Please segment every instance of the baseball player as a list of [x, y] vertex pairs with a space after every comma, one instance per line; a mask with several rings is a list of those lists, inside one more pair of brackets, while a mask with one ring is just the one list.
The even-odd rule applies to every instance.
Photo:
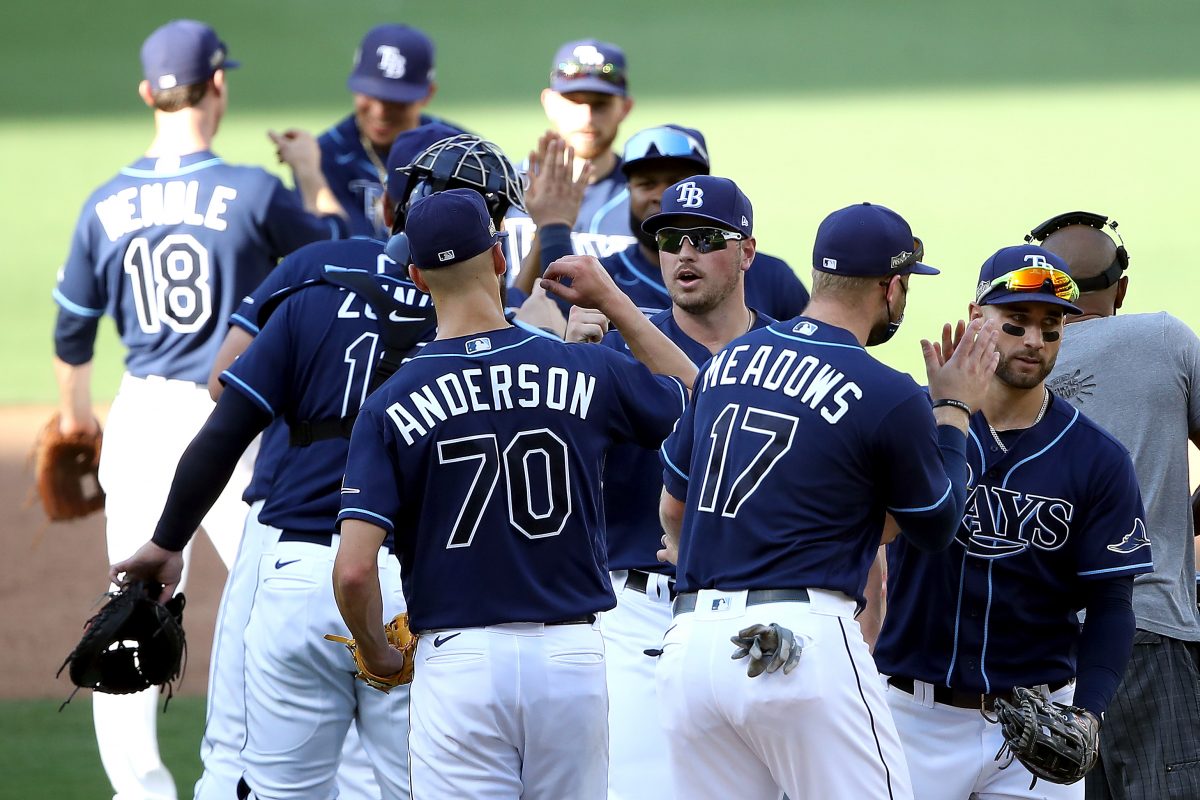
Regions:
[[[221, 659], [215, 659], [209, 685], [209, 702], [202, 751], [204, 772], [197, 787], [196, 800], [230, 797], [244, 770], [241, 753], [245, 740], [245, 682], [243, 676], [243, 637], [258, 582], [258, 567], [262, 556], [272, 553], [280, 532], [262, 523], [258, 516], [279, 462], [288, 450], [288, 427], [279, 420], [265, 431], [252, 478], [244, 499], [251, 503], [251, 514], [237, 560], [222, 597], [213, 644]], [[493, 193], [494, 219], [501, 221], [509, 205], [521, 205], [521, 188], [512, 165], [494, 145], [472, 136], [456, 137], [455, 129], [433, 122], [399, 134], [388, 157], [388, 197], [383, 209], [388, 226], [394, 226], [393, 213], [403, 217], [411, 183], [423, 195], [426, 184], [469, 186], [482, 193]], [[210, 378], [210, 390], [218, 398], [226, 385], [221, 375], [246, 350], [265, 322], [260, 311], [302, 285], [324, 281], [325, 263], [319, 258], [286, 258], [232, 314], [229, 329]], [[370, 763], [364, 764], [356, 726], [351, 724], [338, 774], [340, 798], [379, 797]], [[375, 263], [366, 267], [378, 273], [396, 272], [395, 263], [406, 264], [407, 255], [402, 234], [385, 246], [383, 242], [356, 236], [350, 256], [361, 261], [374, 253]], [[462, 165], [479, 166], [482, 170], [463, 175]], [[365, 250], [358, 242], [374, 242], [374, 251]]]
[[[126, 373], [109, 415], [100, 467], [100, 481], [107, 494], [107, 541], [110, 563], [126, 558], [150, 535], [179, 455], [213, 408], [203, 385], [234, 303], [260, 281], [279, 258], [304, 244], [344, 233], [344, 221], [335, 213], [319, 217], [310, 210], [339, 210], [314, 160], [293, 165], [305, 178], [305, 208], [279, 180], [260, 169], [227, 165], [209, 149], [227, 105], [227, 47], [210, 27], [194, 20], [173, 20], [152, 33], [141, 48], [144, 77], [138, 93], [154, 111], [156, 135], [145, 155], [95, 191], [85, 204], [53, 296], [60, 307], [54, 340], [64, 432], [94, 428], [89, 382], [96, 330], [101, 315], [111, 314], [127, 350]], [[155, 716], [156, 689], [136, 695], [96, 695], [93, 705], [100, 756], [118, 797], [175, 798], [174, 782], [158, 756]], [[247, 508], [238, 497], [249, 475], [249, 458], [202, 522], [224, 563], [232, 564]]]
[[[1098, 766], [1085, 778], [1088, 798], [1200, 798], [1200, 769], [1182, 766], [1200, 762], [1200, 682], [1196, 681], [1200, 657], [1200, 622], [1196, 615], [1194, 525], [1189, 497], [1188, 439], [1200, 446], [1200, 340], [1190, 328], [1168, 313], [1118, 315], [1128, 288], [1128, 254], [1122, 242], [1113, 239], [1117, 224], [1100, 215], [1074, 211], [1054, 217], [1034, 230], [1029, 237], [1065, 260], [1081, 292], [1076, 304], [1083, 313], [1067, 317], [1062, 347], [1046, 386], [1117, 438], [1130, 452], [1146, 506], [1146, 532], [1154, 547], [1154, 571], [1134, 578], [1133, 598], [1136, 626], [1132, 655], [1119, 688], [1105, 716]], [[1114, 358], [1118, 353], [1137, 353], [1136, 359]]]
[[[970, 473], [968, 502], [949, 550], [918, 553], [903, 536], [888, 548], [888, 609], [874, 655], [881, 672], [889, 676], [887, 694], [918, 798], [954, 800], [1001, 798], [1083, 798], [1083, 784], [1034, 783], [1022, 763], [997, 757], [1005, 740], [992, 716], [996, 698], [1008, 698], [1015, 687], [1032, 688], [1057, 702], [1078, 706], [1096, 727], [1112, 697], [1129, 658], [1134, 626], [1131, 598], [1133, 576], [1153, 569], [1144, 513], [1133, 466], [1122, 445], [1066, 402], [1056, 400], [1043, 384], [1059, 353], [1065, 314], [1078, 314], [1076, 286], [1061, 258], [1038, 246], [1004, 247], [984, 262], [970, 313], [973, 321], [986, 320], [1000, 326], [999, 362], [980, 407], [973, 404], [967, 453]], [[957, 351], [947, 330], [941, 353]], [[1077, 613], [1088, 612], [1081, 629]]]
[[[671, 602], [675, 593], [674, 568], [657, 560], [661, 529], [658, 513], [662, 469], [655, 450], [630, 444], [613, 446], [605, 461], [603, 478], [608, 558], [618, 605], [601, 615], [609, 693], [609, 798], [640, 798], [651, 792], [665, 800], [673, 798], [666, 737], [657, 721], [653, 652], [671, 621]], [[661, 248], [662, 271], [673, 305], [651, 317], [651, 321], [696, 364], [703, 364], [735, 338], [775, 322], [746, 304], [744, 289], [746, 269], [755, 256], [752, 204], [731, 180], [700, 175], [689, 182], [703, 193], [701, 201], [688, 208], [678, 199], [688, 193], [673, 185], [665, 191], [666, 207], [647, 223]], [[598, 312], [575, 308], [567, 339], [593, 341], [608, 323]], [[600, 343], [621, 352], [628, 352], [621, 333], [611, 330]], [[725, 239], [725, 232], [738, 233], [739, 239]]]
[[[588, 162], [591, 166], [590, 181], [577, 216], [572, 238], [575, 253], [603, 257], [633, 244], [626, 207], [628, 200], [625, 177], [620, 168], [621, 160], [613, 148], [620, 125], [632, 109], [634, 102], [628, 91], [625, 53], [617, 45], [592, 39], [567, 42], [557, 50], [551, 66], [550, 85], [541, 94], [542, 105], [554, 133], [573, 149], [577, 172]], [[508, 280], [527, 294], [531, 292], [540, 273], [535, 221], [523, 214], [511, 214], [505, 228], [510, 232], [507, 248], [508, 261], [516, 267]]]
[[[322, 634], [341, 629], [329, 577], [338, 542], [332, 531], [352, 423], [363, 398], [434, 330], [430, 298], [398, 274], [402, 268], [383, 256], [383, 242], [362, 238], [303, 247], [284, 261], [322, 270], [325, 279], [270, 299], [277, 309], [261, 308], [258, 319], [270, 314], [248, 349], [222, 374], [226, 385], [212, 416], [184, 456], [154, 536], [132, 559], [113, 565], [113, 577], [154, 578], [170, 588], [178, 579], [181, 551], [204, 510], [244, 446], [276, 417], [286, 421], [289, 445], [278, 460], [258, 522], [280, 531], [271, 551], [259, 559], [255, 591], [244, 630], [245, 742], [240, 755], [246, 772], [237, 796], [333, 798], [338, 795], [337, 774], [347, 728], [355, 720], [384, 798], [408, 797], [406, 752], [402, 744], [407, 723], [407, 698], [404, 688], [385, 695], [356, 682], [344, 663], [346, 653], [321, 641]], [[376, 558], [388, 618], [403, 610], [398, 565], [383, 548]]]
[[722, 350], [700, 372], [692, 402], [662, 449], [665, 489], [659, 510], [666, 532], [663, 557], [678, 562], [674, 619], [661, 644], [656, 683], [677, 796], [691, 798], [867, 798], [912, 798], [907, 767], [883, 697], [883, 689], [854, 617], [888, 512], [906, 523], [905, 535], [918, 547], [936, 551], [947, 546], [962, 513], [967, 479], [963, 405], [977, 405], [995, 363], [995, 328], [977, 319], [969, 325], [966, 345], [940, 365], [930, 344], [922, 342], [935, 409], [913, 380], [869, 357], [864, 348], [889, 339], [903, 316], [910, 274], [938, 274], [919, 260], [923, 248], [903, 218], [883, 206], [864, 204], [835, 211], [820, 224], [814, 248], [812, 298], [804, 316], [749, 332]]
[[605, 452], [615, 440], [651, 445], [665, 436], [681, 410], [695, 369], [691, 362], [622, 296], [594, 259], [582, 257], [562, 261], [549, 275], [572, 281], [555, 289], [598, 306], [624, 330], [633, 350], [666, 378], [609, 349], [565, 344], [508, 326], [499, 297], [505, 266], [500, 239], [480, 194], [467, 190], [449, 190], [414, 201], [406, 221], [414, 283], [434, 296], [439, 335], [365, 403], [354, 427], [339, 518], [342, 543], [333, 573], [338, 603], [369, 670], [378, 676], [397, 673], [405, 657], [387, 645], [379, 619], [380, 593], [370, 559], [387, 535], [394, 535], [413, 632], [420, 633], [411, 692], [410, 756], [413, 793], [419, 797], [602, 798], [607, 782], [607, 701], [603, 648], [595, 614], [615, 605], [604, 553], [600, 476]]
[[[671, 299], [660, 263], [660, 252], [653, 236], [641, 228], [642, 222], [659, 211], [666, 188], [693, 175], [710, 175], [710, 165], [706, 142], [700, 131], [675, 125], [665, 125], [638, 131], [626, 142], [620, 168], [628, 180], [629, 221], [638, 242], [600, 260], [617, 284], [649, 315], [666, 307]], [[746, 303], [776, 319], [788, 319], [802, 312], [808, 301], [808, 293], [798, 277], [783, 260], [756, 250], [752, 269], [745, 274]], [[544, 231], [543, 237], [553, 235]]]
[[[439, 120], [422, 112], [438, 90], [434, 75], [434, 44], [423, 31], [401, 24], [386, 24], [372, 28], [364, 37], [354, 55], [354, 66], [346, 83], [354, 98], [354, 112], [319, 136], [322, 170], [338, 199], [350, 215], [352, 234], [386, 239], [390, 232], [383, 218], [382, 203], [387, 174], [385, 164], [396, 137], [405, 131]], [[464, 132], [454, 127], [455, 134]]]

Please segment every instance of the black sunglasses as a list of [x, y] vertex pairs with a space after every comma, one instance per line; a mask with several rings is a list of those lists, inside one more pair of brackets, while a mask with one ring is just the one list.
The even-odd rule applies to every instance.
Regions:
[[668, 253], [677, 254], [681, 251], [684, 241], [688, 240], [699, 253], [706, 254], [713, 251], [726, 249], [728, 241], [732, 240], [739, 241], [744, 239], [743, 234], [712, 227], [701, 227], [687, 229], [663, 228], [657, 232], [656, 239], [659, 250]]

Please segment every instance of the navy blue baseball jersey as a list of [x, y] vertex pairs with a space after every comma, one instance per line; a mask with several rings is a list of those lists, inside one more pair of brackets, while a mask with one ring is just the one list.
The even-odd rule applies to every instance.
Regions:
[[338, 217], [319, 217], [305, 212], [297, 199], [278, 179], [260, 168], [230, 166], [206, 150], [180, 158], [140, 159], [94, 192], [85, 204], [53, 296], [65, 313], [90, 318], [111, 315], [127, 351], [126, 368], [134, 377], [154, 376], [205, 383], [231, 313], [238, 300], [261, 281], [280, 258], [305, 244], [343, 234], [344, 222]]
[[[320, 135], [318, 142], [321, 152], [322, 170], [332, 191], [350, 217], [350, 235], [387, 238], [388, 230], [383, 220], [380, 200], [384, 193], [383, 170], [386, 157], [373, 160], [365, 143], [353, 113]], [[436, 122], [458, 127], [433, 116], [421, 114], [420, 125]]]
[[[373, 310], [358, 295], [331, 285], [317, 284], [289, 294], [271, 314], [247, 350], [220, 376], [227, 389], [241, 392], [268, 414], [283, 419], [292, 427], [299, 422], [354, 416], [365, 398], [381, 345]], [[273, 443], [284, 450], [267, 456], [275, 465], [259, 520], [282, 529], [322, 533], [332, 531], [339, 506], [338, 489], [341, 483], [349, 442], [345, 437], [318, 440], [305, 447], [290, 446], [286, 437]], [[317, 245], [297, 251], [291, 258], [296, 262], [364, 270], [374, 274], [382, 243], [367, 239], [355, 239], [337, 243]], [[392, 269], [378, 278], [397, 300], [415, 309], [428, 307], [432, 300], [406, 279], [396, 277], [400, 270], [391, 261]]]
[[[604, 497], [609, 563], [610, 570], [636, 569], [674, 575], [674, 566], [657, 561], [661, 532], [658, 513], [662, 482], [662, 469], [657, 450], [632, 444], [613, 445], [605, 462], [603, 477]], [[667, 309], [652, 317], [651, 321], [697, 365], [705, 364], [713, 356], [705, 346], [697, 342], [680, 329], [671, 311]], [[620, 352], [629, 353], [628, 347], [620, 333], [614, 330], [604, 337], [601, 344]], [[756, 330], [776, 321], [757, 313], [751, 329]]]
[[510, 327], [471, 336], [432, 341], [366, 401], [354, 427], [339, 519], [360, 519], [394, 533], [413, 630], [471, 627], [512, 622], [547, 622], [577, 619], [615, 606], [605, 550], [601, 471], [610, 444], [624, 440], [654, 448], [669, 432], [683, 408], [687, 392], [678, 380], [654, 375], [639, 363], [608, 348], [566, 344]]
[[982, 693], [1069, 679], [1076, 674], [1075, 654], [1080, 632], [1079, 614], [1085, 582], [1152, 571], [1152, 561], [1139, 488], [1131, 460], [1122, 445], [1066, 402], [1053, 397], [1042, 422], [1014, 436], [1003, 433], [1007, 454], [995, 443], [983, 414], [973, 414], [967, 452], [970, 473], [966, 511], [950, 549], [937, 553], [918, 553], [901, 537], [888, 548], [888, 611], [874, 654], [881, 672]]
[[[744, 286], [747, 305], [775, 319], [785, 320], [801, 314], [808, 303], [809, 295], [802, 282], [783, 260], [757, 251], [752, 265], [745, 275]], [[602, 259], [601, 263], [616, 283], [645, 314], [651, 315], [670, 307], [671, 303], [659, 265], [648, 261], [640, 247], [635, 244], [619, 252]]]
[[[606, 177], [587, 186], [572, 236], [575, 253], [602, 258], [619, 251], [636, 242], [630, 229], [629, 196], [626, 178], [622, 170], [619, 157], [613, 169]], [[504, 220], [504, 230], [509, 233], [505, 254], [510, 266], [509, 281], [519, 270], [510, 267], [520, 265], [532, 246], [536, 226], [526, 213], [517, 209], [511, 209]]]
[[662, 450], [666, 491], [686, 505], [677, 570], [680, 591], [809, 588], [836, 590], [862, 601], [866, 577], [880, 541], [885, 510], [895, 514], [937, 514], [962, 502], [948, 476], [929, 399], [910, 377], [876, 361], [847, 330], [801, 317], [746, 334], [725, 348], [702, 370], [691, 404]]

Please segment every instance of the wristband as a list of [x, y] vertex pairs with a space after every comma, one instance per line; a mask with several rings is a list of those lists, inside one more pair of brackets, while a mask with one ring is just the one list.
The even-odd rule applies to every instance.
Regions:
[[970, 417], [973, 413], [971, 408], [967, 403], [954, 399], [946, 399], [933, 400], [932, 408], [936, 408], [949, 406], [962, 410]]

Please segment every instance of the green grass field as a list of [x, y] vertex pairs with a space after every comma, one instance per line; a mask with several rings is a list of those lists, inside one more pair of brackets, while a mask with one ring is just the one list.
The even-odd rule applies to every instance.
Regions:
[[[611, 0], [590, 10], [517, 1], [443, 0], [439, 3], [228, 0], [170, 4], [52, 0], [23, 7], [7, 20], [0, 56], [0, 234], [5, 245], [0, 303], [1, 404], [53, 402], [55, 393], [50, 364], [54, 307], [49, 296], [80, 206], [91, 190], [140, 153], [151, 137], [151, 116], [136, 97], [139, 45], [147, 33], [172, 15], [200, 17], [214, 24], [245, 67], [231, 75], [231, 109], [215, 148], [230, 161], [273, 165], [265, 129], [292, 126], [321, 130], [350, 110], [344, 83], [354, 45], [370, 25], [402, 20], [425, 28], [438, 42], [439, 95], [430, 110], [498, 141], [516, 160], [546, 126], [537, 99], [557, 44], [591, 34], [625, 46], [637, 105], [622, 133], [666, 121], [696, 126], [707, 135], [717, 172], [737, 179], [756, 206], [758, 243], [807, 275], [813, 234], [826, 212], [864, 199], [889, 205], [909, 218], [942, 277], [915, 279], [906, 324], [880, 355], [892, 365], [915, 372], [921, 367], [917, 340], [964, 312], [982, 259], [1052, 214], [1081, 207], [1118, 217], [1132, 255], [1130, 311], [1166, 310], [1200, 328], [1200, 271], [1193, 268], [1191, 195], [1200, 180], [1193, 139], [1200, 117], [1200, 62], [1193, 55], [1200, 5], [1169, 0], [1022, 0], [990, 5], [933, 0], [906, 3], [779, 0], [749, 3]], [[78, 699], [59, 716], [50, 700], [0, 705], [0, 767], [6, 767], [0, 797], [105, 798], [86, 700]], [[182, 788], [195, 779], [203, 700], [179, 697], [161, 720], [163, 748]], [[109, 325], [98, 347], [94, 385], [97, 401], [110, 399], [119, 381], [121, 350]]]

